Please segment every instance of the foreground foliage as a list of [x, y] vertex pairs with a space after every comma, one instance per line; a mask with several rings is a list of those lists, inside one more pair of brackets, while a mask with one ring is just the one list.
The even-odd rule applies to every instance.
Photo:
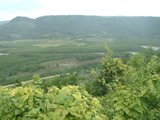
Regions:
[[107, 119], [106, 116], [101, 113], [101, 107], [100, 103], [97, 98], [94, 98], [81, 88], [77, 86], [67, 86], [60, 89], [54, 86], [53, 86], [49, 88], [48, 89], [46, 93], [39, 85], [40, 81], [39, 82], [36, 78], [37, 81], [34, 82], [34, 84], [27, 86], [21, 87], [17, 87], [13, 89], [8, 89], [0, 88], [0, 118], [3, 120], [35, 120], [67, 120], [103, 120]]
[[28, 120], [32, 119], [47, 120], [108, 120], [159, 120], [160, 118], [160, 58], [155, 55], [151, 55], [139, 54], [132, 56], [129, 60], [124, 62], [124, 60], [119, 58], [113, 58], [111, 53], [106, 56], [107, 57], [102, 58], [102, 62], [101, 67], [97, 69], [92, 69], [89, 74], [84, 72], [80, 73], [73, 73], [56, 78], [52, 81], [44, 82], [40, 80], [39, 76], [36, 75], [32, 78], [34, 79], [32, 84], [24, 85], [19, 84], [21, 87], [10, 88], [8, 89], [4, 88], [0, 88], [0, 118], [6, 120]]
[[[119, 120], [124, 120], [128, 119], [139, 120], [156, 120], [160, 119], [160, 65], [160, 59], [156, 56], [152, 56], [151, 58], [147, 58], [144, 56], [140, 55], [136, 55], [132, 57], [131, 57], [127, 64], [122, 63], [121, 60], [117, 60], [117, 58], [107, 59], [106, 57], [105, 62], [105, 67], [102, 66], [102, 71], [100, 83], [106, 88], [107, 92], [106, 94], [101, 97], [102, 105], [103, 105], [105, 114], [110, 118], [108, 119]], [[111, 80], [107, 77], [112, 76]], [[115, 64], [115, 60], [116, 62], [118, 64]]]

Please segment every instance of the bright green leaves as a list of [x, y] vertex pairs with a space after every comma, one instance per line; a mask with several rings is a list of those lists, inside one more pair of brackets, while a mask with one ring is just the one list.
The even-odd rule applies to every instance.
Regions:
[[32, 84], [33, 82], [34, 86], [38, 86], [42, 85], [42, 80], [41, 80], [39, 75], [35, 74], [32, 79], [33, 80]]
[[80, 88], [76, 86], [66, 86], [68, 87], [63, 87], [55, 97], [55, 102], [58, 106], [56, 107], [59, 108], [62, 110], [67, 110], [68, 114], [76, 119], [76, 118], [84, 120], [87, 119], [85, 120], [90, 119], [88, 120], [96, 119], [96, 117], [101, 117], [102, 114], [99, 113], [101, 108], [101, 106], [99, 102], [96, 98], [92, 98], [87, 92]]
[[97, 90], [93, 90], [97, 92], [96, 93], [96, 95], [95, 94], [94, 92], [90, 92], [93, 93], [95, 96], [101, 96], [104, 95], [110, 91], [113, 91], [111, 90], [115, 88], [113, 87], [117, 85], [115, 84], [125, 84], [126, 80], [127, 81], [129, 73], [130, 73], [130, 67], [123, 63], [122, 60], [123, 59], [117, 58], [112, 58], [110, 54], [106, 56], [107, 57], [102, 58], [102, 65], [100, 71], [99, 79], [96, 81], [95, 82], [95, 88], [99, 88]]
[[139, 54], [132, 56], [128, 62], [128, 66], [129, 65], [137, 69], [138, 70], [139, 70], [145, 67], [145, 56], [141, 55], [142, 54]]
[[123, 64], [120, 59], [110, 58], [112, 57], [107, 57], [103, 59], [103, 65], [101, 77], [103, 76], [101, 83], [105, 84], [109, 92], [104, 96], [102, 98], [102, 105], [104, 109], [105, 114], [110, 118], [108, 119], [123, 120], [130, 119], [137, 120], [142, 119], [140, 120], [153, 119], [160, 119], [160, 74], [159, 76], [160, 70], [160, 60], [157, 56], [153, 56], [150, 58], [146, 58], [145, 56], [139, 55], [134, 55], [128, 62], [128, 66]]
[[29, 85], [31, 86], [18, 87], [13, 89], [1, 89], [0, 92], [0, 118], [2, 119], [9, 120], [13, 119], [14, 120], [29, 119], [50, 120], [65, 120], [69, 119], [78, 120], [106, 120], [106, 116], [101, 113], [101, 106], [98, 100], [90, 95], [83, 89], [76, 86], [67, 86], [60, 89], [54, 86], [50, 88], [48, 88], [48, 92], [46, 93], [40, 88], [33, 86]]
[[142, 99], [141, 99], [144, 104], [147, 108], [148, 112], [148, 118], [151, 119], [160, 119], [160, 113], [159, 115], [160, 111], [160, 86], [159, 88], [160, 84], [160, 76], [157, 74], [152, 75], [148, 76], [149, 81], [148, 79], [146, 86], [145, 84], [145, 88], [144, 88], [146, 92], [145, 93], [144, 95], [143, 93]]
[[[59, 88], [55, 86], [45, 87], [46, 90], [42, 89], [44, 88], [39, 76], [35, 75], [33, 78], [33, 83], [26, 86], [19, 87], [8, 89], [0, 88], [0, 119], [9, 120], [50, 120], [108, 120], [106, 119], [115, 120], [159, 120], [160, 118], [160, 59], [156, 56], [151, 57], [146, 59], [146, 56], [137, 55], [133, 56], [125, 65], [122, 61], [122, 59], [116, 58], [112, 58], [110, 54], [102, 59], [102, 65], [101, 69], [97, 70], [92, 70], [91, 75], [87, 77], [86, 81], [83, 86], [79, 87], [77, 86], [73, 86], [73, 84], [77, 75], [67, 76], [64, 81], [64, 78], [57, 79]], [[95, 98], [88, 94], [88, 92], [84, 90], [84, 85], [87, 89], [92, 95], [99, 96], [99, 100]], [[69, 84], [71, 86], [64, 86]]]
[[149, 61], [146, 67], [146, 71], [151, 74], [159, 74], [160, 72], [160, 59], [156, 56], [152, 56], [151, 60]]
[[[144, 114], [143, 114], [144, 112], [143, 105], [142, 105], [138, 95], [137, 91], [131, 89], [125, 86], [119, 85], [117, 87], [116, 85], [115, 91], [112, 93], [107, 94], [103, 99], [105, 111], [106, 113], [110, 118], [111, 119], [116, 119], [118, 118], [123, 120], [128, 119], [142, 119]], [[107, 111], [107, 109], [111, 109], [113, 111]]]
[[129, 67], [126, 65], [122, 63], [121, 59], [117, 58], [111, 58], [107, 56], [106, 57], [102, 59], [102, 64], [101, 75], [102, 79], [101, 77], [102, 81], [104, 79], [105, 84], [107, 84], [111, 82], [116, 81], [125, 82], [126, 78], [125, 78], [129, 71]]

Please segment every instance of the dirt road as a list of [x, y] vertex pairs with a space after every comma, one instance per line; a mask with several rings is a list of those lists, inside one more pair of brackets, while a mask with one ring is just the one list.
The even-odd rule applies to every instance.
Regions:
[[[50, 78], [59, 77], [61, 75], [52, 75], [54, 76], [49, 76], [41, 78], [41, 80], [50, 79]], [[13, 84], [2, 86], [5, 88], [14, 87], [16, 84], [17, 83]], [[24, 82], [21, 83], [24, 84], [29, 83], [33, 81], [34, 80], [28, 80]]]

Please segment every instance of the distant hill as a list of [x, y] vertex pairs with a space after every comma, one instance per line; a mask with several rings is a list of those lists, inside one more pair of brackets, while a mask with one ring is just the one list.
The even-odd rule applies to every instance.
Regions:
[[3, 25], [9, 22], [10, 21], [0, 21], [0, 25]]
[[0, 26], [0, 40], [4, 40], [25, 39], [34, 39], [45, 38], [62, 37], [66, 37], [66, 36], [79, 38], [84, 37], [96, 37], [117, 38], [160, 38], [160, 17], [110, 17], [88, 16], [78, 16], [74, 15], [69, 16], [65, 16], [61, 15], [63, 16], [45, 16], [34, 19], [26, 18], [28, 17], [17, 17], [5, 24], [1, 25]]

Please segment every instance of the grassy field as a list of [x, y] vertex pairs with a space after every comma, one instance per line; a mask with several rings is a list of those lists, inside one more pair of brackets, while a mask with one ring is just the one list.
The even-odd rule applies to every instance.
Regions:
[[92, 38], [80, 39], [70, 39], [66, 38], [64, 39], [53, 39], [31, 40], [24, 40], [4, 41], [0, 41], [0, 83], [1, 85], [13, 83], [17, 80], [29, 80], [34, 74], [38, 74], [43, 77], [51, 75], [63, 73], [71, 71], [76, 71], [74, 70], [79, 69], [97, 65], [100, 61], [101, 57], [105, 56], [106, 50], [106, 45], [113, 50], [116, 57], [125, 57], [130, 56], [132, 52], [138, 52], [144, 50], [139, 46], [144, 45], [152, 45], [154, 46], [160, 43], [157, 41], [151, 43], [146, 41], [140, 40], [117, 40], [101, 38], [99, 39]]
[[56, 74], [62, 73], [62, 72], [74, 70], [80, 67], [82, 67], [89, 66], [93, 64], [97, 64], [102, 56], [104, 56], [105, 50], [105, 46], [104, 41], [102, 42], [79, 41], [71, 40], [67, 40], [55, 39], [57, 40], [51, 39], [53, 40], [26, 40], [4, 41], [0, 41], [0, 53], [3, 55], [0, 55], [0, 82], [1, 84], [5, 84], [14, 83], [17, 79], [20, 80], [24, 80], [31, 79], [31, 78], [34, 74], [38, 74], [42, 76], [46, 76]]

